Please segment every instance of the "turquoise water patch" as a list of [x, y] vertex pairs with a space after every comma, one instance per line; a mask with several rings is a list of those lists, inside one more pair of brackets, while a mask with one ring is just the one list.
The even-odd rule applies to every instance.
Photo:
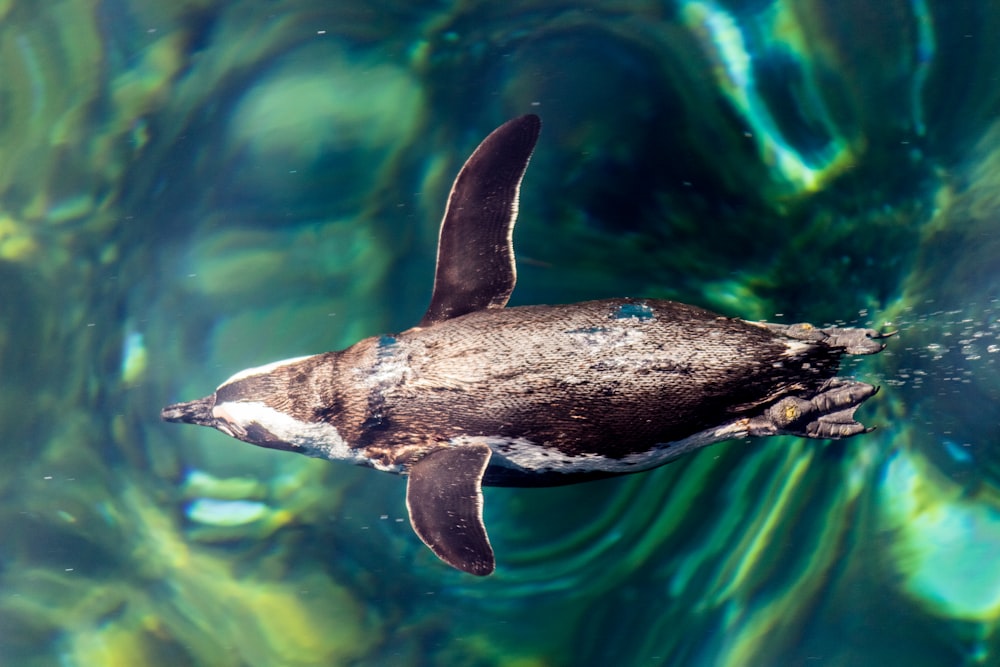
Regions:
[[654, 318], [654, 310], [647, 304], [640, 302], [634, 303], [626, 303], [620, 305], [612, 312], [611, 319], [622, 320], [634, 319], [640, 321], [648, 321]]

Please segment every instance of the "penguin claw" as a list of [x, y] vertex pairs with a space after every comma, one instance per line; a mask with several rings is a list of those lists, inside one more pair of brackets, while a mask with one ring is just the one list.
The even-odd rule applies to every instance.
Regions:
[[869, 337], [876, 339], [888, 338], [896, 336], [899, 332], [899, 329], [887, 332], [883, 332], [877, 331]]

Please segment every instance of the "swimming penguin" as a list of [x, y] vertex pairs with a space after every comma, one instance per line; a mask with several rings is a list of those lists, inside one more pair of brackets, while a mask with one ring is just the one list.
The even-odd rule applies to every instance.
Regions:
[[785, 434], [824, 439], [844, 438], [869, 431], [854, 419], [855, 408], [877, 392], [877, 386], [836, 376], [841, 355], [875, 354], [884, 348], [877, 330], [749, 322], [666, 300], [622, 298], [552, 306], [505, 307], [516, 279], [512, 238], [520, 185], [541, 128], [540, 118], [529, 114], [503, 123], [478, 146], [454, 180], [440, 229], [435, 279], [430, 305], [418, 325], [400, 333], [367, 338], [344, 350], [286, 360], [238, 372], [205, 398], [163, 408], [163, 420], [207, 426], [254, 445], [349, 462], [408, 476], [406, 504], [415, 534], [443, 561], [473, 575], [489, 575], [496, 563], [482, 518], [482, 486], [552, 486], [647, 470], [712, 443], [737, 438]]

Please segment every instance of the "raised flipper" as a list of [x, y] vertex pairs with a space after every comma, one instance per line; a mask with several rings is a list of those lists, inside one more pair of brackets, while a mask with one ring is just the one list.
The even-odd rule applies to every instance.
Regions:
[[436, 449], [412, 465], [409, 474], [406, 501], [412, 527], [421, 540], [442, 560], [460, 570], [479, 576], [491, 575], [495, 567], [494, 554], [485, 529], [482, 516], [483, 501], [481, 483], [491, 456], [490, 448], [483, 444]]
[[431, 303], [418, 326], [422, 327], [479, 310], [504, 307], [515, 285], [516, 273], [511, 234], [517, 217], [519, 188], [540, 131], [541, 121], [536, 115], [525, 115], [506, 122], [486, 137], [465, 163], [454, 181], [440, 229], [435, 279]]
[[821, 439], [838, 439], [872, 431], [854, 419], [854, 413], [858, 406], [878, 391], [878, 387], [850, 379], [834, 377], [830, 379], [816, 395], [809, 399], [791, 396], [780, 399], [762, 414], [750, 420], [749, 434], [754, 436], [789, 435]]

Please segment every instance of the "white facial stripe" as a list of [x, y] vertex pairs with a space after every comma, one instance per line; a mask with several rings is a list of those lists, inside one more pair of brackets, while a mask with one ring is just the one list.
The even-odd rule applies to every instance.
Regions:
[[245, 431], [238, 420], [228, 413], [224, 404], [214, 406], [212, 410], [212, 416], [222, 422], [216, 424], [216, 428], [224, 432], [231, 437], [242, 438], [247, 435]]
[[285, 366], [290, 365], [308, 358], [314, 355], [307, 355], [273, 362], [262, 366], [242, 370], [235, 374], [219, 385], [219, 388], [239, 380], [253, 376], [266, 374], [278, 368]]
[[563, 473], [602, 472], [620, 473], [641, 471], [653, 468], [695, 450], [720, 441], [748, 436], [747, 420], [735, 420], [722, 426], [697, 433], [682, 440], [665, 445], [654, 445], [647, 451], [616, 459], [597, 454], [569, 455], [560, 452], [555, 448], [543, 446], [521, 438], [512, 439], [495, 436], [462, 436], [450, 439], [450, 443], [455, 446], [484, 443], [490, 446], [493, 451], [492, 463], [529, 472], [546, 472], [550, 471]]
[[301, 422], [286, 414], [258, 402], [243, 402], [238, 401], [225, 403], [215, 407], [213, 411], [214, 415], [232, 422], [244, 429], [249, 424], [254, 423], [265, 429], [279, 439], [291, 445], [300, 453], [317, 458], [348, 461], [355, 464], [373, 466], [380, 470], [392, 472], [398, 472], [402, 469], [398, 466], [385, 466], [364, 456], [361, 450], [351, 448], [334, 426], [326, 423], [313, 423]]

